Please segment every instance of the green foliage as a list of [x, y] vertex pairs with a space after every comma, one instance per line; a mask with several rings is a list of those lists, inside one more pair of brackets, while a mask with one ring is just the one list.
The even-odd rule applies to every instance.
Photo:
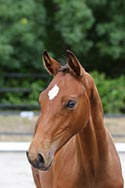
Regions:
[[[30, 80], [28, 79], [22, 82], [22, 80], [16, 79], [18, 80], [14, 79], [10, 79], [12, 80], [6, 80], [6, 86], [8, 88], [7, 86], [11, 86], [13, 88], [17, 88], [17, 85], [19, 89], [24, 89], [22, 88], [30, 89], [30, 92], [26, 93], [28, 92], [21, 92], [20, 90], [17, 92], [13, 92], [9, 91], [2, 94], [1, 95], [1, 103], [4, 104], [17, 104], [15, 105], [20, 104], [26, 104], [30, 105], [28, 104], [38, 105], [39, 99], [39, 95], [41, 91], [45, 88], [46, 84], [41, 80], [35, 80], [32, 82], [30, 78]], [[3, 87], [3, 85], [0, 86]]]
[[39, 100], [39, 95], [41, 91], [45, 88], [45, 83], [42, 81], [35, 81], [37, 82], [33, 82], [31, 85], [32, 92], [30, 94], [28, 98], [31, 104], [38, 104]]
[[87, 32], [92, 26], [94, 22], [94, 18], [92, 14], [92, 10], [89, 8], [85, 2], [86, 1], [75, 1], [69, 0], [68, 3], [64, 0], [65, 1], [60, 0], [56, 0], [53, 2], [55, 2], [58, 8], [58, 10], [55, 14], [55, 17], [56, 23], [55, 27], [60, 33], [67, 46], [69, 46], [78, 54], [83, 53], [81, 54], [86, 54], [91, 47], [93, 43], [93, 41], [89, 40], [87, 37]]
[[38, 62], [40, 57], [41, 51], [44, 47], [43, 39], [45, 36], [45, 10], [43, 5], [43, 1], [36, 0], [29, 0], [31, 1], [25, 0], [18, 1], [14, 0], [8, 0], [4, 1], [0, 0], [0, 24], [1, 22], [0, 29], [1, 34], [0, 37], [0, 62], [3, 68], [9, 71], [12, 70], [16, 70], [19, 72], [27, 70], [29, 70], [30, 68], [31, 72], [33, 68], [37, 69], [40, 68], [40, 64], [35, 62]]
[[100, 74], [97, 72], [92, 72], [91, 76], [92, 75], [94, 79], [100, 95], [104, 110], [105, 113], [119, 113], [123, 111], [121, 110], [125, 110], [125, 83], [125, 77], [122, 76], [116, 79], [107, 79], [104, 74]]
[[[89, 0], [87, 2], [88, 6], [92, 9], [95, 20], [94, 26], [91, 31], [94, 34], [90, 34], [91, 39], [94, 40], [93, 47], [91, 51], [92, 55], [89, 59], [89, 61], [94, 61], [96, 65], [95, 67], [98, 71], [105, 72], [105, 74], [115, 77], [120, 76], [120, 74], [124, 74], [125, 70], [124, 61], [125, 63], [125, 36], [124, 32], [125, 28], [125, 21], [124, 17], [125, 4], [123, 0], [116, 1], [114, 0], [109, 1], [107, 0], [99, 1], [101, 0], [91, 1], [93, 0]], [[93, 65], [92, 68], [94, 67]]]
[[0, 87], [13, 87], [32, 88], [32, 93], [28, 95], [21, 93], [7, 93], [1, 96], [1, 102], [6, 103], [14, 103], [19, 104], [23, 97], [24, 103], [36, 103], [40, 88], [44, 87], [45, 83], [30, 79], [20, 82], [13, 79], [4, 81], [3, 74], [12, 72], [21, 73], [42, 73], [44, 70], [41, 64], [41, 54], [45, 48], [55, 57], [58, 59], [63, 59], [62, 54], [65, 54], [66, 49], [70, 49], [74, 51], [85, 68], [90, 72], [95, 70], [105, 74], [100, 74], [94, 73], [97, 84], [102, 100], [105, 112], [120, 112], [124, 107], [125, 98], [124, 97], [124, 88], [125, 78], [120, 76], [125, 74], [125, 16], [125, 4], [123, 0], [86, 0], [76, 0], [78, 1], [72, 0], [67, 1], [65, 0], [23, 0], [19, 1], [15, 0], [0, 0], [0, 63], [1, 67], [0, 72]]
[[[125, 112], [125, 83], [125, 77], [123, 76], [120, 77], [115, 79], [111, 79], [107, 78], [104, 74], [101, 74], [95, 71], [91, 73], [91, 74], [94, 79], [96, 85], [99, 92], [100, 97], [103, 105], [104, 112], [107, 113], [120, 113]], [[5, 84], [6, 81], [6, 87], [10, 87], [15, 88], [18, 86], [20, 88], [24, 88], [31, 89], [31, 92], [29, 93], [17, 92], [16, 93], [8, 92], [1, 94], [1, 103], [6, 104], [10, 103], [11, 104], [27, 104], [38, 105], [39, 97], [40, 92], [45, 88], [47, 84], [42, 80], [40, 79], [34, 80], [31, 78], [29, 79], [24, 80], [20, 79], [7, 79], [2, 83], [0, 83], [2, 85], [0, 85], [2, 88]]]
[[45, 48], [46, 49], [58, 58], [68, 48], [73, 50], [78, 56], [80, 60], [90, 72], [95, 69], [115, 77], [125, 72], [125, 68], [124, 64], [125, 58], [125, 45], [124, 22], [124, 17], [125, 3], [121, 0], [117, 1], [113, 0], [110, 1], [106, 0], [101, 1], [99, 0], [90, 0], [86, 1], [76, 0], [78, 1], [70, 0], [69, 1], [63, 0], [55, 0], [49, 1], [41, 0], [23, 0], [19, 1], [13, 0], [5, 0], [7, 1], [0, 0], [0, 50], [0, 58], [1, 70], [24, 72], [31, 71], [29, 72], [40, 71], [41, 54]]

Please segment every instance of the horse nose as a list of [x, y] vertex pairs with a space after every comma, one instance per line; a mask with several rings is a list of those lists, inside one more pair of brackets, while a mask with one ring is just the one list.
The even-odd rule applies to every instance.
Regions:
[[38, 154], [37, 159], [37, 161], [39, 165], [39, 167], [42, 167], [43, 166], [45, 162], [43, 156], [40, 154]]
[[30, 152], [26, 152], [28, 160], [33, 167], [40, 169], [44, 168], [45, 163], [44, 158], [42, 155], [42, 154], [39, 153], [36, 157], [35, 159], [32, 159], [29, 153]]

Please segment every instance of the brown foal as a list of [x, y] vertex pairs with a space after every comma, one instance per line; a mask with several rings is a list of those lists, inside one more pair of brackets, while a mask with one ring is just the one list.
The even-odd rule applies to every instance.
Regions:
[[45, 67], [50, 74], [55, 76], [47, 88], [40, 95], [39, 99], [41, 110], [35, 129], [34, 137], [27, 153], [28, 159], [32, 166], [33, 177], [37, 188], [123, 188], [123, 179], [121, 169], [120, 161], [111, 136], [110, 134], [104, 125], [103, 118], [103, 111], [102, 106], [98, 92], [92, 77], [88, 74], [80, 64], [77, 58], [71, 51], [67, 50], [67, 63], [65, 66], [61, 66], [58, 62], [48, 55], [46, 51], [43, 54], [43, 61]]

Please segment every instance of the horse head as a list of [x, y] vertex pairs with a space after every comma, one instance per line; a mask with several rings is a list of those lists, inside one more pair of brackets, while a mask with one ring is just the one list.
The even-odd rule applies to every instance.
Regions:
[[54, 158], [58, 152], [73, 136], [81, 131], [86, 126], [89, 119], [90, 113], [90, 105], [88, 95], [88, 91], [86, 87], [87, 86], [82, 83], [86, 83], [86, 72], [79, 62], [75, 55], [71, 51], [67, 50], [67, 61], [65, 66], [61, 66], [56, 60], [49, 56], [46, 50], [43, 54], [43, 62], [45, 67], [49, 73], [54, 76], [48, 87], [44, 91], [40, 93], [39, 101], [41, 108], [41, 112], [37, 122], [33, 139], [27, 153], [28, 158], [31, 164], [36, 168], [42, 170], [46, 170], [50, 167], [52, 163]]

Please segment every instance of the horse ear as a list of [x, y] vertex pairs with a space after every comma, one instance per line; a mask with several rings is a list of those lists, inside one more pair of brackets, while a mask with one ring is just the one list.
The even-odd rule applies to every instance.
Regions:
[[79, 61], [75, 55], [69, 50], [67, 50], [67, 63], [70, 69], [72, 70], [75, 75], [75, 76], [79, 77], [83, 75], [82, 74], [83, 70], [82, 72], [83, 69], [80, 63], [79, 62]]
[[44, 51], [42, 58], [43, 58], [43, 62], [44, 66], [50, 75], [56, 75], [56, 74], [61, 67], [61, 65], [54, 59], [48, 55], [47, 51]]

